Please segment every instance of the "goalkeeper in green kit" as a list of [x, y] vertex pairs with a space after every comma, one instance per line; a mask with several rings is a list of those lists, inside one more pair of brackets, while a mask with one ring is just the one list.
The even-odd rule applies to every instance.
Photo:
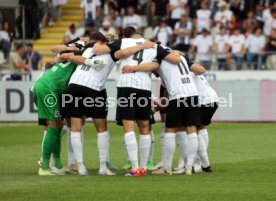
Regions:
[[[65, 174], [64, 168], [60, 158], [61, 146], [61, 135], [60, 135], [63, 125], [61, 118], [60, 112], [61, 106], [60, 108], [62, 94], [65, 93], [71, 76], [75, 70], [76, 64], [66, 61], [72, 54], [77, 55], [81, 55], [83, 51], [73, 51], [73, 53], [66, 53], [62, 54], [57, 58], [53, 59], [45, 64], [49, 69], [36, 82], [33, 89], [35, 103], [38, 109], [38, 117], [40, 121], [47, 121], [47, 132], [43, 144], [43, 156], [41, 168], [39, 170], [38, 174], [42, 176], [55, 175], [61, 175]], [[49, 162], [51, 154], [53, 154], [54, 160], [54, 167], [50, 170], [49, 166]]]

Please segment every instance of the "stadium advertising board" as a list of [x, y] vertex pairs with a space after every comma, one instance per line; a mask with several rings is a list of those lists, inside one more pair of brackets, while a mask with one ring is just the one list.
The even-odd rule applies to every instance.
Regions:
[[[274, 105], [276, 101], [276, 81], [268, 80], [256, 81], [258, 80], [237, 81], [229, 80], [223, 81], [217, 80], [219, 81], [210, 81], [210, 83], [217, 92], [220, 98], [220, 107], [217, 111], [213, 119], [215, 121], [276, 121], [276, 108]], [[37, 112], [30, 89], [34, 83], [27, 81], [21, 82], [0, 82], [0, 92], [1, 96], [0, 103], [0, 122], [20, 122], [37, 121]], [[108, 120], [115, 121], [116, 101], [116, 80], [108, 80], [106, 87], [109, 98], [109, 107]], [[160, 80], [154, 80], [152, 85], [154, 98], [159, 96]], [[159, 114], [156, 114], [156, 119], [159, 120]]]

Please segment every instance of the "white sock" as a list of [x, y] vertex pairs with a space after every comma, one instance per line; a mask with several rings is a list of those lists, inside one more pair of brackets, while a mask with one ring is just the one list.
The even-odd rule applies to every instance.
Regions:
[[43, 147], [44, 141], [46, 136], [47, 130], [44, 130], [43, 133], [42, 146], [42, 153], [43, 151]]
[[209, 141], [208, 130], [206, 129], [201, 129], [203, 130], [199, 130], [198, 134], [202, 136], [205, 142], [207, 148], [208, 150]]
[[152, 129], [150, 134], [151, 140], [150, 152], [149, 156], [148, 161], [152, 161], [153, 162], [154, 151], [154, 147], [155, 139], [153, 130]]
[[75, 157], [76, 160], [78, 164], [82, 164], [83, 162], [83, 152], [81, 138], [81, 132], [72, 132], [71, 130], [71, 141]]
[[210, 166], [210, 165], [207, 152], [207, 148], [204, 140], [202, 136], [200, 135], [198, 135], [198, 154], [201, 160], [201, 163], [202, 167], [206, 168], [206, 167]]
[[197, 152], [198, 146], [198, 138], [196, 133], [190, 133], [192, 134], [188, 134], [188, 150], [187, 148], [188, 153], [187, 164], [187, 169], [192, 169], [192, 167], [194, 163], [195, 156]]
[[111, 161], [110, 160], [109, 152], [110, 140], [110, 135], [108, 130], [107, 132], [108, 143], [107, 148], [108, 148], [107, 153], [107, 162]]
[[188, 141], [188, 136], [186, 132], [184, 131], [180, 131], [182, 132], [177, 132], [176, 134], [176, 138], [177, 142], [179, 145], [181, 155], [182, 159], [183, 160], [179, 159], [178, 166], [179, 167], [184, 167], [186, 162], [187, 162], [187, 157]]
[[142, 168], [146, 169], [148, 159], [150, 154], [151, 142], [151, 135], [149, 134], [147, 135], [140, 135], [139, 143], [140, 151], [140, 166], [141, 170]]
[[106, 170], [106, 166], [108, 151], [108, 132], [101, 132], [103, 133], [98, 133], [98, 148], [99, 152], [100, 168], [102, 170]]
[[132, 132], [125, 133], [124, 137], [127, 151], [129, 158], [129, 159], [132, 164], [132, 169], [135, 170], [139, 168], [138, 159], [138, 147], [135, 134], [132, 130]]
[[164, 139], [164, 151], [165, 149], [164, 158], [162, 160], [164, 164], [165, 169], [170, 170], [171, 170], [172, 162], [175, 150], [175, 133], [166, 133]]
[[67, 133], [67, 142], [68, 158], [68, 165], [75, 164], [75, 162], [76, 162], [74, 153], [71, 140], [71, 130], [72, 129], [68, 128]]
[[[197, 153], [194, 160], [194, 165], [192, 166], [197, 167], [195, 166], [200, 167], [201, 167], [201, 159], [198, 152]], [[198, 143], [199, 143], [199, 142], [198, 141]], [[198, 146], [199, 146], [199, 145], [198, 144]]]
[[65, 124], [62, 128], [62, 129], [60, 133], [61, 137], [62, 136], [67, 133], [68, 129], [68, 128]]
[[164, 145], [165, 131], [165, 123], [160, 123], [161, 127], [160, 139], [161, 149], [161, 154], [162, 160], [163, 160], [165, 156], [164, 157], [165, 150]]
[[84, 127], [82, 125], [81, 132], [81, 138], [82, 148], [83, 150], [84, 144]]
[[124, 144], [125, 150], [127, 161], [131, 162], [130, 161], [130, 160], [127, 149], [127, 145], [125, 141], [125, 138], [124, 140]]

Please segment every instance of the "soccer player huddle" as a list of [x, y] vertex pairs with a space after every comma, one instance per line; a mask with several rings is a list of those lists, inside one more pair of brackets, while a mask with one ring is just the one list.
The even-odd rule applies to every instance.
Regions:
[[[107, 119], [108, 107], [108, 97], [105, 87], [106, 81], [116, 62], [120, 60], [120, 74], [117, 85], [117, 99], [116, 118], [117, 124], [123, 126], [124, 138], [124, 144], [128, 161], [124, 167], [128, 172], [124, 175], [137, 177], [147, 175], [150, 170], [152, 174], [162, 175], [181, 174], [191, 175], [195, 172], [212, 172], [207, 152], [209, 141], [207, 128], [218, 106], [218, 96], [208, 83], [204, 76], [205, 71], [204, 67], [192, 62], [179, 51], [174, 51], [169, 48], [145, 39], [132, 27], [126, 27], [123, 32], [123, 39], [117, 39], [113, 36], [106, 37], [99, 32], [92, 33], [89, 38], [79, 38], [64, 45], [56, 45], [51, 50], [58, 55], [44, 64], [44, 73], [38, 79], [33, 87], [34, 99], [38, 109], [39, 124], [45, 126], [44, 138], [42, 144], [42, 159], [38, 174], [42, 176], [71, 174], [76, 173], [82, 176], [88, 175], [83, 159], [83, 129], [86, 118], [92, 118], [98, 134], [98, 146], [100, 165], [98, 175], [116, 175], [111, 171], [115, 168], [109, 160], [109, 135]], [[155, 167], [152, 160], [154, 152], [154, 137], [151, 124], [154, 123], [153, 113], [159, 111], [161, 115], [161, 144], [162, 160]], [[64, 125], [67, 126], [68, 165], [64, 167], [60, 159], [61, 147], [61, 141]], [[162, 84], [160, 90], [160, 100], [152, 100], [151, 88], [152, 74], [161, 78]], [[172, 162], [176, 145], [176, 141], [180, 149], [179, 166], [172, 172]], [[137, 142], [134, 128], [137, 122], [140, 135], [138, 144]], [[88, 99], [96, 104], [87, 104]], [[140, 161], [138, 158], [139, 151]]]

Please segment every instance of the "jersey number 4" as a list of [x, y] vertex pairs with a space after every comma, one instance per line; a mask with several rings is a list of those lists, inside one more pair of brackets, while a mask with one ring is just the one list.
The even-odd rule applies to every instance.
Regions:
[[142, 51], [136, 52], [133, 56], [133, 60], [138, 62], [138, 66], [143, 60], [143, 56], [144, 50], [140, 50]]

